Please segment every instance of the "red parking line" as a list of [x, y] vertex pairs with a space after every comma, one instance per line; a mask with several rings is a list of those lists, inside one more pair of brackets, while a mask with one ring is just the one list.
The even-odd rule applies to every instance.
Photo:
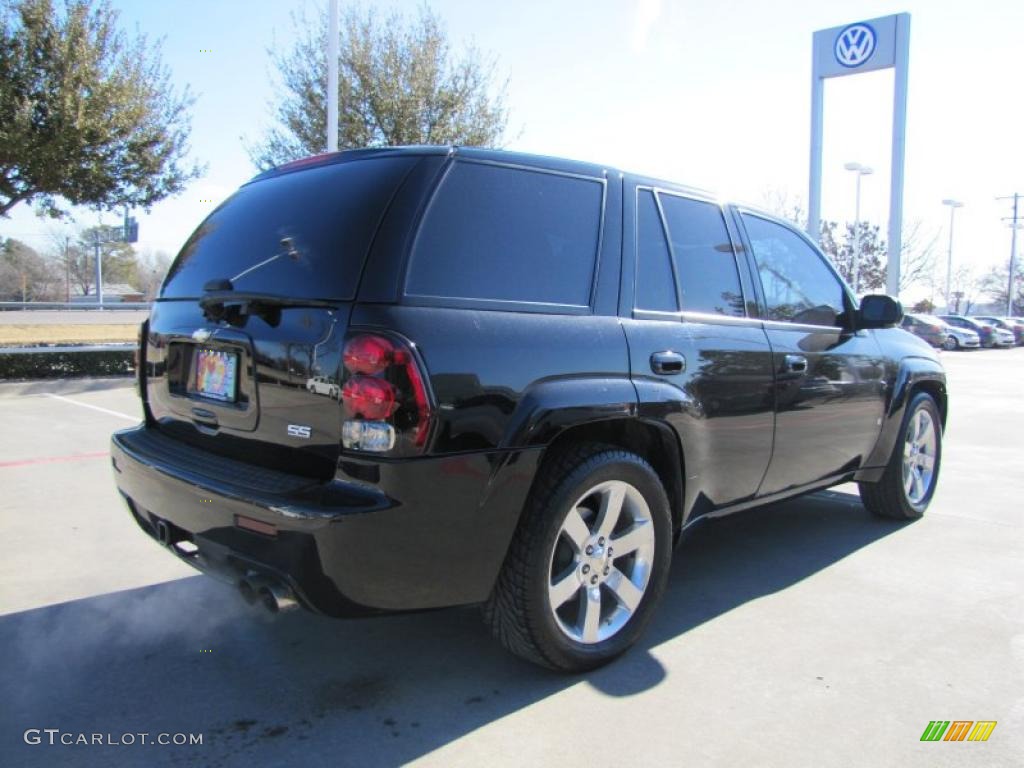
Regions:
[[108, 457], [110, 455], [108, 451], [99, 452], [66, 456], [48, 457], [43, 457], [30, 459], [0, 462], [0, 468], [6, 468], [39, 464], [76, 461]]

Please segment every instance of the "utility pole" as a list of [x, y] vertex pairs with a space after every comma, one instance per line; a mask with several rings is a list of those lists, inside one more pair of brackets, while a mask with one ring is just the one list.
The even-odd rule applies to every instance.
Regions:
[[942, 204], [950, 207], [949, 240], [945, 289], [945, 300], [947, 312], [950, 307], [951, 291], [952, 269], [953, 238], [954, 214], [956, 209], [963, 206], [962, 202], [952, 199], [943, 199]]
[[1013, 199], [1013, 217], [1004, 217], [1004, 221], [1010, 220], [1011, 232], [1011, 248], [1008, 279], [1008, 289], [1005, 316], [1014, 316], [1013, 308], [1015, 275], [1016, 271], [1017, 237], [1017, 231], [1019, 226], [1021, 194], [1015, 192], [1013, 195], [996, 198], [1000, 200]]

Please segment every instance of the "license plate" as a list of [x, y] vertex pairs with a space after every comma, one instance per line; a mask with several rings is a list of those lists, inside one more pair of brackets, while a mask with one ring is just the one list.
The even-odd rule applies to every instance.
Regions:
[[212, 349], [198, 349], [195, 354], [195, 360], [192, 390], [201, 396], [227, 402], [236, 401], [237, 382], [238, 354]]

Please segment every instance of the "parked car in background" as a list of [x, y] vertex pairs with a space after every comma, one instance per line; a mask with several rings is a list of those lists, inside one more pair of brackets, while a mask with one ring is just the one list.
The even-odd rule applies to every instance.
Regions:
[[977, 349], [981, 347], [981, 340], [978, 332], [968, 328], [963, 328], [947, 323], [939, 318], [935, 318], [943, 324], [944, 330], [947, 335], [945, 342], [943, 344], [943, 349], [947, 350], [964, 349]]
[[1018, 321], [1012, 318], [989, 316], [975, 316], [976, 319], [986, 322], [994, 326], [995, 328], [1004, 330], [1013, 334], [1015, 346], [1024, 344], [1024, 323]]
[[983, 323], [991, 327], [993, 332], [993, 347], [1013, 347], [1017, 342], [1016, 338], [1012, 330], [998, 318], [987, 316], [971, 316], [971, 319], [977, 322]]
[[952, 349], [956, 345], [949, 342], [950, 334], [947, 330], [947, 324], [938, 318], [930, 315], [907, 313], [900, 324], [902, 328], [924, 340], [934, 347]]
[[973, 331], [979, 335], [981, 346], [987, 348], [995, 347], [995, 328], [990, 324], [959, 315], [943, 315], [938, 317], [952, 327], [969, 330]]

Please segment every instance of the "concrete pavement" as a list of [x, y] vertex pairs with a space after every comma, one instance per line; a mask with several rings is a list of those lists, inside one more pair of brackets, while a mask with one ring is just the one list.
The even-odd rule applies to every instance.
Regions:
[[[907, 524], [876, 520], [865, 512], [851, 486], [715, 521], [693, 531], [677, 554], [666, 598], [640, 646], [611, 667], [581, 677], [556, 676], [507, 656], [488, 636], [472, 608], [343, 623], [298, 612], [275, 621], [241, 603], [231, 588], [193, 574], [136, 529], [114, 488], [105, 454], [109, 432], [138, 418], [139, 408], [127, 382], [41, 382], [0, 388], [0, 522], [6, 538], [0, 580], [0, 765], [392, 766], [411, 762], [426, 766], [511, 765], [1020, 766], [1024, 752], [1024, 532], [1021, 519], [1024, 349], [945, 354], [952, 399], [939, 491], [925, 519]], [[26, 728], [107, 734], [202, 733], [203, 745], [62, 746], [22, 742]], [[988, 743], [921, 743], [921, 733], [934, 720], [998, 720]]]

